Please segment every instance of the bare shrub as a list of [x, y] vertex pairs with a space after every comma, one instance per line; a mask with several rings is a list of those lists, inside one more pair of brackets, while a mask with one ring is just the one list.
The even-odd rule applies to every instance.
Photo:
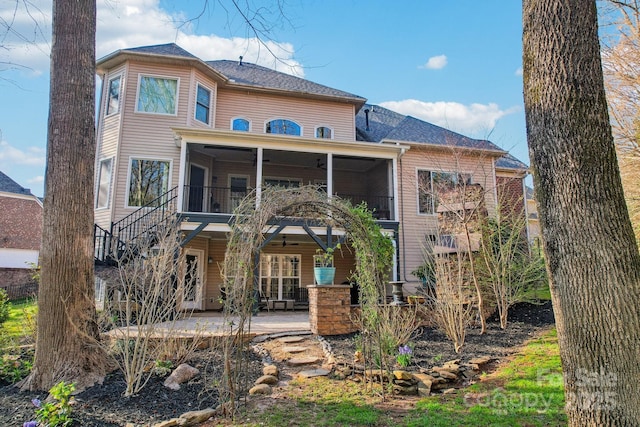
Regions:
[[493, 292], [500, 322], [501, 328], [506, 329], [509, 309], [515, 303], [531, 300], [535, 290], [547, 287], [547, 278], [543, 259], [537, 251], [530, 251], [525, 237], [526, 219], [523, 215], [514, 215], [506, 217], [499, 215], [497, 219], [488, 220], [484, 227], [479, 256], [480, 263], [479, 268], [481, 281], [485, 283]]
[[451, 255], [433, 255], [433, 262], [436, 282], [434, 296], [431, 302], [433, 313], [433, 319], [437, 326], [453, 343], [455, 352], [458, 353], [464, 344], [467, 329], [473, 319], [474, 311], [474, 301], [472, 287], [469, 282], [470, 274], [467, 268], [469, 262], [465, 260], [465, 255], [462, 251]]
[[[109, 349], [117, 364], [124, 374], [126, 385], [124, 396], [130, 396], [137, 393], [145, 386], [153, 372], [151, 367], [165, 356], [167, 345], [176, 345], [179, 333], [174, 322], [178, 317], [191, 315], [180, 311], [179, 304], [188, 287], [195, 286], [195, 283], [185, 283], [185, 264], [180, 256], [180, 249], [178, 228], [175, 220], [157, 227], [154, 233], [139, 237], [134, 244], [130, 244], [120, 256], [117, 281], [110, 284], [105, 301], [105, 310], [103, 316], [103, 323], [108, 330], [110, 341]], [[189, 352], [188, 347], [179, 351], [183, 358]]]

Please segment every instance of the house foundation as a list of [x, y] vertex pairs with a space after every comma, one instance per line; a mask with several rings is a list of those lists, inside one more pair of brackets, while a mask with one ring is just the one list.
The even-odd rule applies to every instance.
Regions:
[[351, 333], [357, 330], [351, 318], [351, 306], [350, 285], [307, 285], [309, 300], [309, 317], [311, 332], [318, 335], [338, 335]]

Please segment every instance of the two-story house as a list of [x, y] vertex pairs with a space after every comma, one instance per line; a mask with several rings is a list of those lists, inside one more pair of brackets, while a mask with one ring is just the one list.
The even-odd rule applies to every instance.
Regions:
[[[421, 263], [423, 244], [435, 225], [436, 208], [433, 200], [426, 195], [437, 181], [465, 179], [482, 186], [488, 213], [496, 211], [498, 160], [507, 153], [488, 141], [471, 139], [426, 122], [366, 103], [365, 98], [263, 67], [241, 61], [203, 61], [174, 44], [119, 50], [99, 60], [96, 68], [103, 81], [97, 131], [95, 223], [125, 243], [143, 213], [174, 203], [184, 235], [183, 256], [196, 268], [198, 288], [182, 304], [195, 309], [218, 309], [222, 282], [218, 263], [224, 258], [229, 223], [235, 207], [253, 189], [258, 206], [264, 189], [271, 184], [290, 188], [312, 183], [355, 204], [366, 201], [385, 232], [394, 238], [397, 253], [392, 280], [418, 281], [408, 273]], [[332, 229], [289, 222], [262, 251], [258, 271], [262, 294], [272, 298], [306, 302], [306, 285], [313, 283], [312, 256], [318, 247], [317, 240], [331, 240]], [[337, 257], [336, 283], [347, 280], [355, 262], [348, 250]], [[101, 260], [110, 249], [97, 245], [96, 254]]]

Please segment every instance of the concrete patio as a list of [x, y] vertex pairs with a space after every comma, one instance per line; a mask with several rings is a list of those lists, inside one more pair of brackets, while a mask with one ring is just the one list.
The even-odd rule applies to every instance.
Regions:
[[[299, 312], [291, 311], [273, 311], [269, 312], [261, 312], [257, 315], [251, 318], [250, 327], [250, 336], [266, 335], [290, 332], [310, 332], [309, 311], [303, 311]], [[218, 336], [229, 333], [229, 325], [224, 325], [224, 318], [222, 313], [218, 312], [206, 312], [202, 313], [195, 313], [188, 319], [178, 320], [170, 323], [156, 325], [161, 328], [165, 325], [168, 327], [173, 323], [173, 330], [184, 335], [198, 334], [207, 337]], [[231, 320], [236, 324], [238, 319], [232, 318]]]

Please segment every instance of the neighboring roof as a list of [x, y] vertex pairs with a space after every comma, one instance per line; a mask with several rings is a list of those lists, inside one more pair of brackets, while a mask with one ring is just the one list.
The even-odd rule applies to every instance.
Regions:
[[0, 191], [5, 192], [19, 194], [28, 195], [32, 195], [29, 189], [25, 188], [21, 186], [6, 175], [0, 171]]
[[227, 60], [217, 60], [213, 61], [206, 61], [206, 63], [223, 75], [230, 79], [231, 83], [246, 85], [255, 87], [297, 92], [307, 94], [319, 95], [351, 99], [361, 103], [367, 102], [365, 98], [343, 91], [319, 84], [308, 80], [251, 63]]
[[496, 162], [496, 167], [503, 169], [526, 170], [525, 171], [529, 169], [527, 165], [515, 157], [508, 153], [500, 157]]
[[[479, 149], [501, 152], [505, 152], [501, 148], [486, 140], [473, 139], [441, 127], [410, 116], [405, 116], [377, 105], [365, 105], [356, 116], [357, 139], [370, 142], [380, 142], [384, 140], [399, 141], [456, 147]], [[367, 124], [367, 110], [368, 112], [368, 127]]]

